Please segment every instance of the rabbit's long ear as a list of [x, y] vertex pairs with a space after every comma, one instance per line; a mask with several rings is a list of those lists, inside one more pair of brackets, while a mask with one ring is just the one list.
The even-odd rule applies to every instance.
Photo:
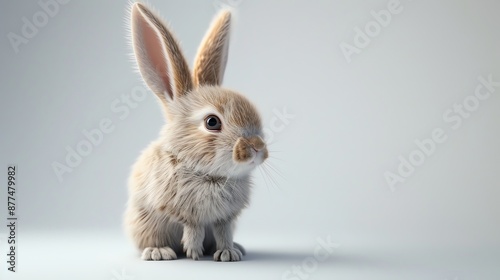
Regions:
[[178, 44], [172, 34], [157, 16], [141, 3], [134, 3], [131, 9], [131, 25], [133, 49], [141, 75], [148, 86], [160, 99], [168, 108], [168, 102], [184, 94], [192, 89], [193, 85], [188, 65], [180, 49]]
[[196, 57], [194, 65], [194, 83], [196, 86], [207, 85], [221, 85], [227, 61], [229, 43], [231, 14], [228, 10], [224, 10], [216, 17], [201, 44]]

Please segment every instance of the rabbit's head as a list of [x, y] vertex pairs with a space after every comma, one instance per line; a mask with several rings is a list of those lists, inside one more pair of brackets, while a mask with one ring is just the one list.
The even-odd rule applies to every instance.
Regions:
[[140, 73], [148, 87], [155, 93], [163, 107], [167, 121], [162, 134], [165, 149], [174, 154], [179, 162], [197, 172], [214, 176], [235, 177], [245, 176], [268, 157], [268, 152], [264, 141], [260, 116], [251, 102], [238, 93], [221, 87], [224, 72], [227, 61], [231, 14], [227, 11], [222, 11], [215, 19], [201, 44], [196, 57], [192, 74], [175, 38], [158, 16], [141, 3], [133, 3], [131, 10], [131, 25], [133, 49]]

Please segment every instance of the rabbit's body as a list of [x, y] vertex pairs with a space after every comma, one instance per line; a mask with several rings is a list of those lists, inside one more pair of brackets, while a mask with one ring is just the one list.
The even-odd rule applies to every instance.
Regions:
[[248, 205], [251, 184], [250, 173], [269, 156], [263, 137], [260, 117], [252, 103], [239, 93], [220, 87], [227, 58], [229, 35], [230, 13], [225, 10], [213, 23], [199, 50], [192, 75], [176, 41], [168, 29], [155, 14], [142, 4], [136, 3], [131, 6], [131, 27], [134, 52], [141, 75], [148, 86], [156, 95], [163, 107], [167, 121], [158, 140], [154, 141], [141, 155], [134, 166], [129, 181], [129, 198], [125, 219], [126, 228], [137, 247], [142, 251], [142, 258], [146, 260], [162, 260], [175, 259], [183, 250], [188, 258], [197, 259], [205, 253], [212, 253], [215, 261], [237, 261], [241, 259], [243, 248], [233, 241], [233, 231], [236, 219], [242, 209]]
[[130, 195], [127, 213], [127, 227], [137, 246], [142, 250], [148, 247], [170, 247], [177, 253], [181, 253], [182, 224], [186, 223], [204, 225], [206, 234], [204, 245], [206, 250], [214, 247], [214, 240], [210, 233], [212, 224], [218, 221], [233, 220], [248, 203], [249, 198], [250, 182], [248, 176], [237, 178], [215, 177], [195, 172], [178, 160], [176, 156], [166, 150], [163, 141], [159, 140], [152, 143], [142, 154], [134, 166], [132, 174], [129, 180]]

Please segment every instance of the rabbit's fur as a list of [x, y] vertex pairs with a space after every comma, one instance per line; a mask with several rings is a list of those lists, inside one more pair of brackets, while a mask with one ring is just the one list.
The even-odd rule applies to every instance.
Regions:
[[[144, 260], [171, 260], [184, 251], [188, 258], [197, 259], [205, 253], [212, 253], [215, 261], [237, 261], [242, 258], [243, 248], [232, 241], [235, 221], [242, 209], [248, 205], [251, 184], [250, 172], [269, 156], [263, 137], [260, 117], [254, 106], [243, 96], [233, 91], [220, 87], [227, 59], [231, 13], [223, 11], [214, 21], [198, 51], [192, 74], [175, 38], [158, 16], [141, 3], [133, 3], [131, 9], [132, 44], [140, 73], [149, 88], [155, 93], [163, 107], [167, 121], [161, 132], [159, 139], [151, 143], [142, 153], [134, 165], [129, 181], [129, 199], [125, 216], [126, 229], [142, 254]], [[216, 116], [221, 125], [217, 130], [209, 123], [210, 116]]]

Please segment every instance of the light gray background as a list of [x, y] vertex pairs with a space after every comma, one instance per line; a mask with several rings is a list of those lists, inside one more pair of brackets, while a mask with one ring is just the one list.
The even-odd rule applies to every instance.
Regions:
[[[7, 37], [8, 32], [20, 34], [24, 17], [30, 18], [41, 9], [36, 1], [2, 1], [0, 5], [0, 90], [2, 98], [0, 104], [0, 167], [14, 162], [18, 167], [19, 265], [17, 274], [7, 273], [5, 279], [111, 279], [193, 278], [202, 275], [212, 278], [281, 279], [284, 273], [313, 255], [319, 239], [329, 237], [341, 247], [306, 276], [313, 279], [498, 279], [500, 275], [500, 212], [498, 175], [500, 171], [500, 87], [455, 131], [443, 120], [442, 113], [474, 93], [479, 76], [493, 75], [493, 80], [500, 81], [500, 1], [401, 1], [402, 10], [349, 64], [338, 45], [342, 42], [353, 44], [356, 26], [361, 28], [374, 19], [369, 11], [385, 9], [389, 1], [234, 1], [149, 1], [171, 25], [191, 63], [206, 29], [221, 3], [233, 5], [236, 15], [224, 85], [245, 93], [260, 109], [266, 127], [270, 128], [276, 112], [285, 109], [295, 117], [281, 130], [274, 133], [269, 163], [282, 174], [271, 174], [276, 183], [257, 170], [251, 205], [241, 216], [236, 237], [249, 251], [246, 261], [232, 264], [221, 264], [208, 261], [141, 262], [121, 230], [122, 215], [127, 197], [126, 182], [130, 168], [140, 151], [156, 137], [163, 122], [160, 108], [151, 93], [123, 119], [111, 109], [112, 104], [142, 84], [137, 73], [133, 72], [125, 25], [126, 1], [73, 1], [65, 4], [16, 54]], [[386, 171], [396, 172], [400, 155], [406, 156], [416, 148], [415, 139], [429, 138], [434, 128], [442, 128], [449, 138], [404, 182], [391, 191], [384, 177]], [[97, 128], [104, 118], [111, 119], [115, 127], [71, 173], [65, 173], [60, 183], [52, 168], [53, 161], [64, 163], [66, 145], [74, 148], [84, 138], [81, 130]], [[5, 256], [5, 226], [2, 226], [1, 255]], [[0, 207], [4, 217], [6, 191], [3, 186]], [[0, 257], [2, 274], [6, 271], [4, 257]], [[0, 178], [5, 186], [6, 172], [2, 171]], [[118, 276], [123, 271], [132, 278]]]

